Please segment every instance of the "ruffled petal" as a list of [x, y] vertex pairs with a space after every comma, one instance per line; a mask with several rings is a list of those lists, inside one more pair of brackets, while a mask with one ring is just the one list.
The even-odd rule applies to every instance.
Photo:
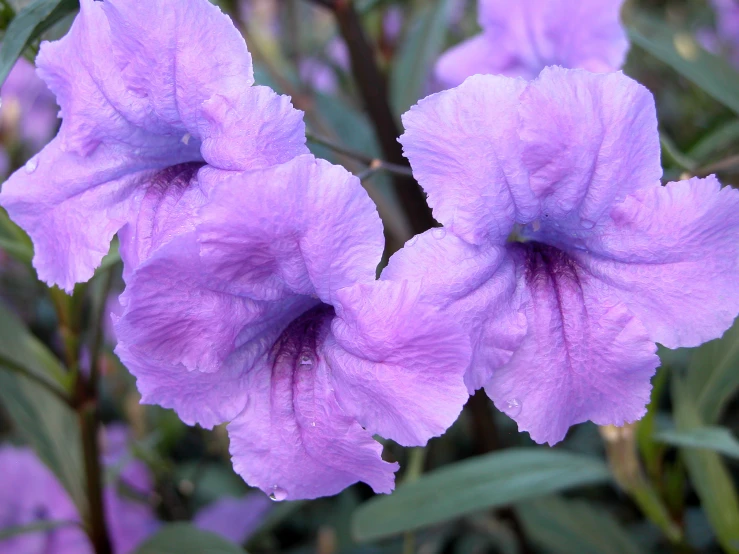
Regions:
[[455, 87], [462, 84], [469, 77], [479, 74], [518, 76], [529, 78], [534, 78], [538, 72], [529, 74], [525, 70], [514, 55], [498, 45], [493, 37], [487, 34], [480, 34], [457, 45], [444, 53], [436, 63], [435, 72], [437, 79], [447, 87]]
[[510, 52], [520, 58], [520, 63], [537, 73], [546, 66], [559, 65], [568, 68], [582, 68], [590, 71], [605, 72], [616, 70], [622, 66], [629, 46], [625, 31], [620, 23], [620, 9], [624, 0], [604, 0], [596, 2], [584, 2], [580, 0], [522, 0], [514, 3], [504, 0], [479, 0], [479, 21], [485, 32], [495, 39], [497, 48]]
[[521, 96], [520, 114], [522, 122], [521, 138], [524, 142], [523, 159], [530, 176], [531, 188], [542, 203], [542, 226], [545, 231], [570, 230], [574, 228], [591, 228], [602, 217], [607, 215], [613, 205], [635, 190], [654, 186], [661, 178], [660, 148], [654, 99], [647, 89], [621, 73], [599, 74], [553, 67], [546, 68]]
[[519, 96], [526, 87], [525, 81], [496, 76], [473, 76], [455, 89], [433, 95], [421, 101], [402, 117], [406, 132], [400, 139], [417, 179], [426, 192], [435, 217], [451, 231], [469, 242], [480, 243], [491, 237], [500, 241], [508, 236], [515, 220], [528, 221], [538, 216], [538, 203], [528, 186], [528, 176], [521, 162], [522, 145], [518, 135], [520, 123], [518, 115]]
[[[154, 403], [176, 410], [183, 422], [211, 427], [232, 419], [243, 409], [246, 399], [244, 374], [262, 353], [257, 342], [248, 341], [242, 350], [237, 347], [245, 343], [241, 336], [244, 327], [258, 319], [262, 313], [253, 301], [209, 289], [207, 285], [207, 271], [200, 261], [197, 240], [191, 235], [183, 235], [160, 249], [133, 273], [121, 298], [123, 313], [115, 326], [118, 343], [115, 350], [120, 359], [137, 379], [137, 385], [144, 403]], [[264, 330], [260, 325], [252, 331], [257, 335]]]
[[573, 249], [571, 254], [595, 276], [603, 281], [617, 298], [627, 305], [646, 327], [652, 339], [670, 348], [695, 346], [721, 336], [732, 324], [739, 310], [739, 192], [729, 187], [723, 188], [713, 175], [705, 179], [696, 178], [638, 192], [613, 209], [608, 220], [594, 229], [594, 233], [585, 244], [587, 250]]
[[[252, 62], [241, 35], [221, 11], [206, 0], [155, 0], [143, 4], [122, 0], [97, 1], [82, 0], [78, 16], [67, 35], [60, 40], [43, 44], [37, 61], [39, 73], [57, 97], [63, 121], [58, 137], [24, 169], [11, 176], [0, 199], [11, 215], [33, 238], [36, 249], [36, 266], [42, 279], [70, 290], [75, 282], [87, 280], [108, 248], [110, 238], [127, 222], [135, 219], [138, 202], [157, 187], [163, 197], [179, 197], [178, 191], [162, 191], [163, 175], [178, 164], [211, 162], [226, 169], [253, 169], [281, 163], [306, 152], [302, 113], [293, 109], [288, 100], [260, 87], [253, 88]], [[151, 245], [124, 244], [124, 253], [136, 253], [135, 260]], [[150, 230], [138, 230], [125, 236], [149, 236]]]
[[324, 354], [320, 349], [314, 363], [297, 368], [293, 356], [267, 360], [260, 368], [249, 374], [249, 401], [243, 413], [228, 426], [233, 467], [248, 483], [259, 488], [276, 500], [308, 499], [335, 494], [359, 480], [369, 484], [376, 493], [390, 493], [394, 487], [394, 474], [399, 465], [384, 462], [381, 457], [382, 448], [358, 422], [343, 411], [335, 398]]
[[331, 304], [334, 291], [354, 283], [374, 281], [384, 244], [382, 224], [376, 209], [356, 177], [340, 167], [310, 156], [301, 156], [285, 164], [264, 171], [239, 173], [201, 172], [201, 180], [212, 192], [208, 203], [201, 211], [197, 233], [201, 244], [201, 255], [213, 279], [230, 292], [260, 300], [273, 300], [296, 294], [316, 297]]
[[174, 151], [169, 155], [152, 155], [139, 159], [133, 151], [123, 152], [103, 144], [89, 156], [82, 158], [63, 149], [60, 139], [56, 138], [22, 168], [15, 172], [3, 186], [0, 202], [14, 221], [31, 236], [35, 247], [34, 264], [40, 279], [50, 284], [58, 284], [70, 293], [75, 283], [89, 279], [109, 248], [110, 241], [114, 235], [137, 210], [141, 185], [156, 175], [165, 157], [168, 163], [178, 163], [188, 158], [187, 153]]
[[470, 245], [442, 229], [435, 229], [416, 237], [392, 256], [380, 279], [399, 281], [408, 280], [419, 284], [423, 299], [440, 310], [440, 317], [459, 324], [470, 338], [473, 350], [471, 363], [465, 374], [465, 383], [470, 394], [489, 381], [494, 370], [507, 362], [521, 342], [526, 332], [526, 319], [520, 312], [521, 292], [517, 287], [515, 265], [503, 246], [478, 246]]
[[194, 525], [201, 529], [215, 533], [237, 544], [243, 544], [261, 526], [272, 506], [267, 496], [256, 494], [248, 494], [240, 498], [230, 497], [220, 498], [199, 511], [193, 521]]
[[498, 408], [516, 421], [521, 431], [528, 431], [535, 442], [553, 444], [563, 439], [569, 426], [589, 420], [601, 425], [620, 425], [637, 420], [644, 415], [650, 394], [650, 379], [659, 363], [655, 346], [641, 322], [623, 304], [613, 300], [607, 289], [565, 253], [549, 245], [531, 243], [510, 248], [518, 264], [529, 294], [529, 300], [525, 306], [528, 328], [527, 337], [507, 364], [495, 371], [485, 389]]
[[338, 291], [336, 301], [336, 316], [332, 325], [332, 334], [327, 337], [325, 350], [338, 400], [344, 411], [353, 416], [370, 432], [393, 440], [405, 446], [424, 445], [431, 437], [441, 435], [457, 418], [468, 396], [463, 377], [470, 360], [470, 342], [462, 327], [422, 299], [418, 284], [385, 281], [367, 285], [360, 285]]

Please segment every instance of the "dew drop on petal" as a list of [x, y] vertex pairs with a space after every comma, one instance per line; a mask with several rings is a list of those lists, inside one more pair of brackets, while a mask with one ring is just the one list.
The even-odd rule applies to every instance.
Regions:
[[39, 162], [38, 154], [27, 161], [25, 165], [25, 169], [26, 173], [30, 174], [34, 172], [38, 168]]
[[307, 355], [301, 355], [299, 364], [302, 366], [309, 366], [313, 365], [313, 360], [311, 356]]
[[287, 491], [276, 485], [272, 487], [272, 491], [269, 496], [270, 499], [277, 502], [285, 500], [287, 496]]
[[440, 227], [438, 228], [434, 228], [432, 231], [432, 236], [436, 239], [442, 239], [445, 237], [446, 233], [446, 229], [442, 228], [444, 227]]
[[590, 220], [584, 219], [582, 219], [581, 222], [582, 227], [586, 229], [591, 229], [595, 226], [595, 222]]
[[515, 399], [508, 400], [504, 403], [504, 407], [503, 409], [504, 413], [510, 417], [515, 417], [520, 414], [522, 408], [521, 401], [514, 398]]
[[181, 139], [181, 141], [183, 144], [187, 146], [188, 145], [191, 138], [191, 134], [190, 133], [186, 133]]
[[316, 423], [314, 420], [311, 424], [312, 427], [316, 427]]
[[415, 235], [412, 237], [407, 241], [406, 240], [405, 246], [411, 247], [412, 246], [416, 243], [418, 239], [418, 235]]

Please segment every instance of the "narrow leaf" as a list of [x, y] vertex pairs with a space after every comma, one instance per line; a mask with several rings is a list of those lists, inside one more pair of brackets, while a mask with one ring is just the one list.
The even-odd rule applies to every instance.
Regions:
[[726, 406], [731, 399], [739, 390], [739, 320], [724, 335], [721, 339], [715, 340], [705, 344], [695, 350], [688, 368], [688, 385], [697, 400], [697, 408], [701, 418], [706, 424], [712, 424], [717, 422]]
[[414, 482], [400, 486], [396, 492], [389, 496], [373, 498], [358, 509], [353, 518], [353, 533], [359, 541], [371, 541], [445, 521], [480, 510], [502, 506], [578, 486], [608, 481], [610, 477], [609, 469], [600, 459], [547, 448], [515, 448], [463, 461], [426, 474]]
[[[733, 484], [732, 477], [719, 455], [708, 450], [684, 447], [681, 451], [692, 483], [719, 542], [729, 554], [739, 553], [739, 500]], [[677, 430], [683, 432], [689, 432], [703, 426], [700, 415], [690, 390], [680, 377], [674, 376], [672, 391], [674, 406], [674, 414]]]
[[67, 520], [59, 520], [57, 521], [50, 520], [46, 521], [39, 521], [26, 525], [11, 526], [0, 530], [0, 542], [14, 537], [19, 535], [38, 532], [51, 531], [60, 527], [66, 527], [76, 525], [78, 525], [78, 522]]
[[0, 85], [4, 82], [18, 58], [19, 58], [28, 44], [57, 22], [70, 13], [78, 9], [79, 4], [78, 0], [35, 0], [20, 11], [10, 23], [5, 33], [0, 50]]
[[134, 554], [244, 554], [244, 550], [240, 547], [213, 533], [201, 530], [189, 524], [183, 523], [174, 523], [165, 526], [158, 532], [138, 547]]
[[21, 375], [9, 372], [0, 363], [0, 400], [18, 429], [34, 449], [39, 457], [53, 472], [65, 488], [76, 505], [81, 516], [85, 521], [87, 512], [79, 430], [74, 412], [45, 388]]
[[704, 50], [690, 33], [674, 29], [660, 20], [646, 15], [633, 8], [625, 12], [625, 21], [631, 41], [674, 69], [714, 98], [739, 114], [739, 73], [725, 60]]
[[446, 40], [450, 10], [453, 3], [449, 0], [434, 0], [419, 4], [419, 9], [411, 15], [411, 23], [400, 49], [393, 62], [390, 81], [390, 91], [393, 107], [398, 115], [403, 114], [422, 97], [435, 61], [441, 52]]
[[655, 435], [656, 440], [678, 447], [695, 448], [715, 451], [730, 457], [739, 459], [739, 442], [733, 435], [730, 430], [724, 427], [712, 426], [704, 426], [682, 431], [672, 430], [668, 430], [660, 432]]
[[515, 507], [525, 531], [526, 537], [547, 551], [558, 554], [641, 554], [642, 550], [612, 516], [602, 508], [588, 502], [552, 496], [522, 503]]

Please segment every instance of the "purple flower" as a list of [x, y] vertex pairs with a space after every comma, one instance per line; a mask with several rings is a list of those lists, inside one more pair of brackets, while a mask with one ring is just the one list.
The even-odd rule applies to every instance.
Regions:
[[407, 132], [400, 138], [417, 178], [427, 193], [436, 218], [446, 226], [415, 238], [391, 259], [382, 279], [415, 279], [433, 302], [444, 309], [446, 316], [467, 326], [473, 340], [473, 360], [465, 378], [470, 392], [484, 385], [489, 397], [537, 442], [555, 443], [564, 437], [569, 426], [584, 421], [618, 425], [641, 418], [649, 398], [650, 378], [659, 362], [655, 352], [655, 341], [671, 348], [697, 345], [720, 336], [732, 323], [739, 309], [739, 191], [721, 187], [715, 176], [661, 185], [660, 149], [653, 98], [646, 89], [620, 73], [596, 74], [549, 67], [533, 82], [498, 76], [474, 76], [457, 88], [426, 98], [402, 117]]
[[[78, 512], [61, 485], [30, 449], [5, 446], [0, 449], [0, 529], [46, 520], [79, 522]], [[128, 449], [128, 433], [125, 427], [118, 425], [108, 426], [103, 436], [105, 465], [117, 475], [116, 481], [105, 488], [104, 497], [108, 529], [115, 554], [127, 554], [158, 528], [159, 524], [150, 506], [142, 502], [131, 499], [119, 491], [119, 487], [126, 487], [131, 492], [141, 495], [150, 495], [153, 485], [148, 468], [142, 462], [131, 459]], [[81, 526], [73, 525], [57, 528], [53, 530], [20, 535], [5, 541], [0, 541], [0, 554], [15, 554], [21, 552], [31, 554], [91, 554], [93, 550]]]
[[[0, 530], [46, 521], [61, 521], [80, 522], [76, 508], [63, 488], [49, 470], [44, 466], [30, 449], [5, 445], [0, 448]], [[49, 531], [20, 534], [5, 540], [0, 540], [0, 554], [92, 554], [93, 551], [83, 530], [79, 525], [72, 524]]]
[[129, 272], [155, 246], [189, 223], [185, 214], [203, 201], [205, 192], [199, 184], [199, 171], [205, 167], [231, 171], [271, 166], [306, 152], [302, 113], [293, 109], [289, 101], [264, 87], [253, 87], [252, 62], [243, 39], [226, 15], [206, 0], [153, 0], [145, 2], [130, 0], [82, 1], [79, 14], [67, 35], [57, 42], [43, 44], [37, 60], [38, 72], [56, 95], [61, 108], [62, 124], [58, 136], [5, 183], [0, 200], [13, 219], [32, 236], [35, 247], [34, 265], [41, 279], [70, 291], [75, 283], [89, 278], [107, 250], [114, 234], [120, 230], [122, 256]]
[[54, 100], [54, 96], [41, 79], [36, 75], [34, 66], [21, 57], [16, 63], [11, 71], [0, 92], [2, 103], [0, 110], [0, 126], [4, 137], [12, 136], [16, 138], [29, 147], [32, 153], [36, 153], [53, 135], [57, 122], [57, 114], [58, 108]]
[[497, 74], [534, 79], [545, 66], [558, 65], [570, 68], [582, 68], [596, 72], [607, 72], [621, 68], [628, 49], [628, 41], [619, 20], [619, 12], [624, 0], [603, 0], [593, 1], [571, 0], [521, 0], [514, 2], [503, 0], [479, 0], [479, 20], [483, 32], [446, 52], [437, 63], [435, 76], [449, 87], [460, 85], [467, 77], [477, 74]]
[[342, 168], [306, 155], [267, 170], [228, 174], [204, 168], [199, 177], [212, 193], [194, 221], [194, 229], [159, 248], [134, 272], [121, 299], [124, 312], [116, 326], [118, 356], [136, 377], [143, 401], [175, 409], [184, 422], [209, 427], [227, 421], [234, 468], [249, 484], [258, 487], [277, 500], [309, 498], [333, 494], [360, 480], [379, 492], [391, 492], [396, 465], [381, 460], [381, 445], [372, 439], [374, 433], [406, 445], [418, 445], [441, 433], [456, 419], [467, 396], [461, 377], [469, 359], [469, 342], [451, 320], [439, 318], [435, 309], [419, 300], [419, 287], [401, 281], [378, 283], [374, 275], [383, 250], [383, 229], [375, 208], [357, 179]]
[[735, 67], [739, 67], [739, 4], [734, 0], [710, 0], [715, 12], [716, 22], [716, 31], [709, 34], [707, 31], [699, 34], [699, 38], [710, 51], [720, 51], [722, 46], [726, 51], [730, 60]]
[[200, 510], [195, 516], [194, 525], [201, 529], [215, 533], [237, 544], [244, 544], [249, 538], [263, 523], [272, 506], [267, 497], [261, 494], [249, 494], [240, 498], [228, 497], [219, 499]]

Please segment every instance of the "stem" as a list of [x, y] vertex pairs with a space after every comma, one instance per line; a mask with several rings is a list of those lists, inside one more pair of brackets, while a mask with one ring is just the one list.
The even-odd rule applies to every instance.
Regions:
[[[359, 16], [351, 0], [310, 0], [315, 3], [331, 9], [335, 16], [341, 34], [347, 45], [350, 55], [352, 72], [377, 136], [385, 158], [392, 164], [409, 167], [409, 163], [403, 155], [402, 147], [397, 139], [401, 134], [389, 104], [387, 83], [376, 62], [375, 53], [364, 30]], [[411, 177], [395, 175], [393, 180], [397, 196], [407, 215], [414, 232], [421, 233], [436, 225], [426, 202], [424, 193]]]
[[113, 554], [106, 524], [102, 480], [102, 474], [99, 456], [98, 431], [97, 402], [92, 402], [84, 402], [78, 409], [78, 415], [80, 424], [86, 477], [87, 493], [89, 504], [89, 526], [88, 533], [96, 554]]
[[413, 177], [412, 171], [407, 165], [398, 165], [375, 158], [335, 144], [326, 139], [309, 134], [307, 134], [307, 140], [316, 144], [326, 147], [341, 155], [353, 158], [369, 166], [367, 171], [371, 172], [364, 176], [360, 175], [360, 181], [377, 171], [384, 170], [394, 174], [406, 177]]

